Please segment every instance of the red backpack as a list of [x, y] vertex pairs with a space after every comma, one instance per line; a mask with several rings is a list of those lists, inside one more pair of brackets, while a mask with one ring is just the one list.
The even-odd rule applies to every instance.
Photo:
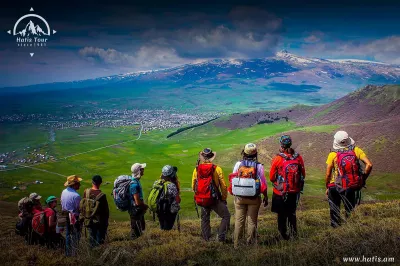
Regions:
[[340, 150], [336, 151], [337, 155], [338, 176], [336, 177], [335, 184], [339, 192], [345, 191], [350, 188], [358, 189], [362, 187], [363, 180], [362, 179], [360, 163], [354, 151], [354, 147], [351, 147], [347, 150]]
[[48, 225], [45, 211], [40, 211], [42, 212], [35, 213], [32, 219], [32, 227], [33, 231], [42, 236], [47, 232]]
[[290, 157], [283, 153], [278, 154], [283, 158], [283, 164], [278, 173], [278, 178], [275, 186], [282, 194], [291, 193], [298, 193], [302, 191], [304, 184], [304, 178], [302, 175], [302, 166], [299, 159], [299, 155], [297, 152]]
[[197, 166], [197, 177], [195, 185], [195, 193], [194, 198], [197, 205], [203, 207], [207, 207], [213, 205], [218, 197], [217, 196], [217, 189], [214, 184], [213, 180], [213, 176], [216, 166], [212, 164], [201, 164]]

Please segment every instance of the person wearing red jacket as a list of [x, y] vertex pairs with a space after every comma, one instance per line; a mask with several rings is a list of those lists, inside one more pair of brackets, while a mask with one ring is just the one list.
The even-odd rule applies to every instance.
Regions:
[[[283, 135], [280, 139], [280, 146], [279, 154], [273, 158], [270, 173], [270, 180], [273, 184], [274, 188], [273, 189], [272, 204], [271, 211], [278, 214], [278, 229], [280, 233], [285, 240], [289, 240], [290, 236], [297, 237], [297, 228], [296, 211], [299, 198], [303, 189], [304, 181], [306, 175], [303, 158], [291, 148], [292, 142], [291, 136]], [[290, 229], [289, 234], [287, 234], [287, 223]]]

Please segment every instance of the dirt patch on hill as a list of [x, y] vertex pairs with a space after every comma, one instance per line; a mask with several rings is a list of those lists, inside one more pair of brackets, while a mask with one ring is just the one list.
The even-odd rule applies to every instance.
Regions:
[[[348, 132], [351, 137], [356, 141], [356, 145], [363, 149], [374, 165], [374, 171], [383, 172], [400, 173], [400, 153], [398, 152], [400, 149], [400, 119], [395, 118], [385, 120], [378, 122], [373, 122], [356, 125], [346, 125], [339, 128]], [[326, 166], [325, 162], [328, 154], [332, 148], [333, 134], [329, 133], [323, 133], [300, 131], [289, 132], [293, 140], [293, 146], [303, 157], [306, 165], [323, 170]], [[267, 167], [271, 164], [271, 159], [279, 150], [278, 135], [264, 140], [259, 143], [260, 149], [260, 158], [263, 162], [267, 162]]]
[[278, 112], [273, 112], [261, 111], [242, 114], [234, 114], [225, 120], [219, 120], [213, 123], [215, 126], [220, 127], [227, 128], [232, 130], [236, 129], [245, 128], [258, 124], [269, 124], [277, 122], [288, 121], [293, 121], [295, 122], [304, 117], [310, 108], [295, 108], [282, 110]]

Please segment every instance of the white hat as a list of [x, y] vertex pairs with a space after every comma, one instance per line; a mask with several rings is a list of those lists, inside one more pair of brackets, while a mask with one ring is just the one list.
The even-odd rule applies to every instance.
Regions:
[[348, 146], [352, 146], [356, 143], [355, 142], [352, 138], [350, 138], [347, 132], [343, 131], [338, 131], [334, 136], [333, 149], [337, 149], [335, 150], [342, 149], [350, 147]]
[[29, 196], [30, 199], [33, 200], [37, 200], [41, 199], [41, 196], [38, 194], [34, 192], [35, 193], [31, 193]]
[[140, 169], [142, 169], [146, 167], [146, 163], [134, 163], [131, 167], [131, 171], [132, 173], [135, 177], [140, 174]]

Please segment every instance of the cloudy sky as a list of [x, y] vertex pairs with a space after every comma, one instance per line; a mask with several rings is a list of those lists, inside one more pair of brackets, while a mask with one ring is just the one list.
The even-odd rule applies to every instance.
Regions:
[[[366, 0], [310, 1], [293, 0], [281, 1], [241, 1], [237, 0], [225, 1], [168, 1], [162, 0], [132, 1], [104, 1], [100, 0], [72, 1], [14, 1], [6, 0], [0, 10], [0, 87], [26, 85], [51, 82], [79, 80], [137, 71], [170, 67], [187, 63], [217, 58], [258, 58], [271, 56], [282, 48], [299, 55], [324, 58], [350, 58], [372, 60], [400, 65], [400, 4], [390, 0], [370, 1]], [[43, 16], [57, 33], [50, 37], [46, 48], [38, 47], [17, 47], [15, 37], [7, 33], [20, 17], [29, 13], [34, 13]], [[28, 54], [35, 52], [33, 58]], [[34, 12], [28, 12], [33, 6]], [[26, 25], [29, 20], [21, 24]]]

